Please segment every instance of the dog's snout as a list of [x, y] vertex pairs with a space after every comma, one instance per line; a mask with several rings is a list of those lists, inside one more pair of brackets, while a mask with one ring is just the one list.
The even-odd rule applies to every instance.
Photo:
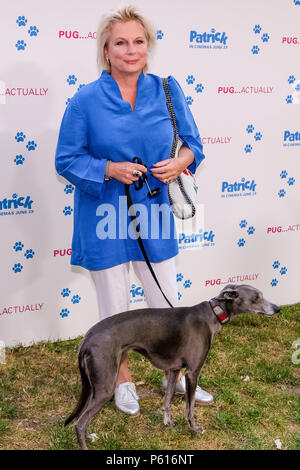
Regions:
[[274, 313], [279, 313], [280, 309], [280, 307], [274, 304], [273, 303], [273, 307]]

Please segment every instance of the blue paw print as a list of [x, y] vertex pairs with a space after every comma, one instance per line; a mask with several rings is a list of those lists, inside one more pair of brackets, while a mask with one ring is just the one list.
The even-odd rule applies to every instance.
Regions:
[[198, 94], [199, 92], [202, 93], [204, 89], [204, 86], [200, 83], [196, 85], [195, 89]]
[[240, 247], [244, 246], [246, 242], [245, 239], [244, 240], [243, 238], [239, 240], [237, 244], [238, 244], [239, 248]]
[[25, 245], [21, 242], [16, 242], [13, 247], [13, 248], [16, 252], [18, 251], [22, 251], [22, 250], [24, 246]]
[[28, 31], [29, 35], [32, 36], [37, 36], [39, 32], [39, 28], [38, 30], [36, 26], [30, 26], [29, 30]]
[[78, 79], [74, 76], [76, 75], [69, 75], [67, 79], [68, 84], [71, 85], [75, 84], [77, 80]]
[[276, 269], [280, 266], [280, 263], [277, 259], [276, 261], [274, 261], [272, 266], [275, 270]]
[[22, 165], [25, 159], [21, 154], [20, 155], [16, 155], [15, 160], [14, 158], [14, 162], [17, 164], [15, 165]]
[[287, 104], [291, 104], [293, 102], [293, 98], [292, 95], [288, 95], [286, 98], [286, 100]]
[[65, 103], [66, 105], [66, 106], [70, 103], [71, 99], [69, 98], [68, 98]]
[[19, 27], [24, 26], [26, 26], [27, 20], [25, 17], [26, 16], [19, 16], [16, 21], [16, 23], [17, 23]]
[[254, 234], [255, 230], [256, 229], [252, 226], [248, 228], [247, 233], [250, 235]]
[[257, 45], [254, 45], [251, 50], [251, 51], [253, 54], [254, 55], [259, 53], [260, 49]]
[[187, 79], [186, 80], [187, 83], [189, 84], [193, 84], [195, 81], [195, 79], [193, 75], [188, 75]]
[[25, 47], [28, 45], [22, 40], [18, 40], [15, 46], [16, 46], [17, 50], [25, 50]]
[[66, 308], [65, 308], [61, 310], [60, 315], [62, 318], [67, 317], [70, 313], [70, 311]]
[[254, 129], [254, 126], [252, 125], [248, 125], [246, 129], [246, 132], [249, 133], [253, 133]]
[[71, 294], [71, 290], [68, 288], [63, 288], [62, 293], [61, 291], [61, 296], [63, 297], [67, 297]]
[[254, 138], [257, 142], [258, 141], [262, 139], [262, 135], [261, 132], [257, 132], [254, 136]]
[[247, 144], [244, 149], [245, 151], [245, 153], [251, 153], [252, 149], [253, 151], [253, 146], [252, 148], [251, 144]]
[[78, 91], [86, 85], [84, 84], [80, 84], [78, 88], [77, 87], [77, 91]]
[[177, 274], [176, 278], [177, 282], [181, 282], [183, 280], [183, 276], [182, 273], [177, 273]]
[[27, 249], [25, 253], [24, 254], [24, 255], [27, 259], [32, 258], [34, 258], [32, 257], [36, 254], [35, 253], [32, 249]]
[[178, 293], [178, 299], [179, 301], [182, 297], [182, 295], [179, 291]]
[[286, 195], [286, 191], [284, 189], [280, 189], [278, 193], [279, 198], [281, 198], [285, 196]]
[[15, 135], [15, 140], [17, 140], [17, 142], [21, 142], [19, 141], [23, 142], [25, 140], [26, 136], [23, 132], [17, 132], [16, 137]]
[[295, 88], [295, 89], [298, 93], [300, 90], [300, 83], [298, 83]]
[[72, 194], [74, 190], [74, 186], [70, 185], [72, 184], [67, 184], [64, 189], [65, 193], [68, 194]]
[[157, 31], [157, 39], [162, 39], [164, 35], [163, 31], [160, 29], [158, 30]]
[[280, 174], [280, 176], [282, 179], [286, 178], [288, 174], [286, 170], [282, 170]]
[[283, 275], [285, 275], [287, 271], [287, 268], [286, 267], [282, 267], [280, 270], [280, 274]]
[[295, 181], [295, 178], [291, 177], [288, 179], [288, 184], [289, 186], [294, 185]]
[[241, 228], [245, 228], [247, 225], [247, 221], [243, 219], [244, 220], [241, 220], [240, 224], [239, 224]]
[[27, 146], [26, 144], [26, 149], [27, 147], [28, 151], [35, 150], [37, 146], [37, 144], [33, 141], [28, 141]]
[[288, 82], [289, 84], [293, 84], [294, 83], [296, 79], [295, 76], [291, 75], [288, 77]]
[[23, 267], [20, 263], [16, 263], [13, 267], [14, 268], [12, 268], [15, 273], [20, 272], [22, 271]]
[[271, 286], [273, 287], [277, 286], [278, 282], [278, 281], [275, 277], [270, 283]]
[[190, 288], [190, 287], [192, 283], [190, 280], [186, 280], [183, 285], [185, 289], [186, 288]]
[[191, 96], [187, 96], [186, 99], [186, 101], [188, 105], [192, 105], [192, 104], [194, 100]]
[[74, 295], [71, 300], [71, 301], [73, 304], [78, 303], [80, 302], [81, 298], [79, 295]]
[[264, 33], [261, 38], [263, 42], [268, 42], [270, 38], [269, 34], [268, 33]]
[[262, 28], [261, 27], [260, 25], [255, 25], [253, 29], [253, 30], [255, 34], [259, 34], [260, 33]]
[[70, 215], [72, 214], [73, 208], [72, 210], [71, 206], [65, 206], [64, 210], [63, 208], [63, 213], [65, 216]]

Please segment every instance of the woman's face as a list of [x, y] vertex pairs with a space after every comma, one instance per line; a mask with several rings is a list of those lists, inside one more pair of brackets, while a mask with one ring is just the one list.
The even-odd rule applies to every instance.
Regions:
[[114, 72], [127, 74], [130, 73], [136, 73], [141, 71], [147, 62], [148, 46], [143, 27], [137, 22], [132, 20], [127, 22], [119, 22], [114, 24], [112, 28], [108, 43], [108, 47], [105, 50], [105, 55], [109, 58], [111, 65], [111, 69], [112, 75]]

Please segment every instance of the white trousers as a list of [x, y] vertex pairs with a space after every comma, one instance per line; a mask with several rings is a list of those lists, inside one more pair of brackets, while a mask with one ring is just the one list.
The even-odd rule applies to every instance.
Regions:
[[[129, 310], [130, 300], [130, 284], [129, 271], [130, 261], [110, 268], [90, 272], [96, 287], [99, 315], [100, 320], [118, 313]], [[145, 261], [131, 261], [135, 273], [142, 284], [148, 307], [157, 308], [169, 307], [169, 305], [163, 296], [156, 283]], [[174, 307], [178, 304], [178, 295], [176, 277], [176, 270], [175, 257], [174, 257], [158, 263], [150, 263], [153, 269], [161, 287], [165, 295]]]

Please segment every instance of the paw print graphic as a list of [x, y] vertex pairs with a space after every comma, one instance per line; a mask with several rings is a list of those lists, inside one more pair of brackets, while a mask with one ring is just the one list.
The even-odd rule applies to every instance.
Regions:
[[283, 275], [285, 275], [287, 272], [287, 268], [286, 267], [282, 267], [280, 270], [280, 274]]
[[70, 312], [67, 308], [63, 308], [60, 313], [60, 315], [62, 318], [67, 317], [70, 313]]
[[251, 50], [251, 51], [253, 54], [253, 55], [257, 54], [256, 55], [259, 53], [260, 49], [257, 45], [254, 45]]
[[27, 249], [25, 253], [24, 254], [24, 255], [27, 259], [32, 258], [34, 258], [32, 257], [36, 254], [35, 253], [32, 249]]
[[163, 31], [160, 29], [158, 30], [157, 31], [157, 39], [162, 39], [164, 35]]
[[25, 50], [25, 49], [27, 45], [23, 40], [18, 40], [15, 46], [16, 46], [17, 50]]
[[23, 247], [24, 249], [24, 244], [20, 241], [18, 242], [16, 242], [13, 247], [13, 248], [16, 252], [18, 251], [22, 251]]
[[32, 140], [33, 141], [28, 141], [27, 146], [26, 144], [26, 148], [29, 150], [27, 151], [35, 150], [37, 146], [37, 144]]
[[71, 300], [71, 301], [73, 304], [78, 303], [80, 302], [81, 298], [79, 295], [74, 295]]
[[66, 105], [67, 107], [70, 102], [72, 100], [69, 98], [68, 98], [65, 103]]
[[255, 34], [259, 34], [260, 33], [262, 28], [261, 27], [260, 25], [255, 25], [253, 29], [253, 30]]
[[190, 288], [192, 284], [193, 283], [189, 280], [187, 280], [183, 283], [183, 287], [186, 288]]
[[286, 195], [286, 191], [284, 189], [280, 189], [278, 193], [279, 198], [281, 198], [285, 196]]
[[74, 76], [76, 75], [69, 75], [67, 79], [68, 84], [71, 85], [75, 84], [77, 80], [78, 79]]
[[15, 135], [15, 139], [18, 141], [16, 142], [23, 142], [25, 140], [26, 136], [23, 132], [17, 132], [16, 137]]
[[64, 189], [65, 193], [68, 194], [72, 194], [74, 190], [74, 186], [70, 184], [67, 184]]
[[241, 238], [243, 239], [239, 239], [238, 243], [237, 243], [239, 247], [243, 247], [244, 246], [246, 242], [245, 239]]
[[176, 280], [177, 282], [181, 282], [183, 280], [183, 276], [182, 273], [177, 273]]
[[197, 93], [202, 93], [204, 89], [204, 86], [200, 83], [196, 85], [195, 89]]
[[194, 100], [191, 96], [187, 96], [186, 99], [186, 101], [188, 105], [192, 105], [192, 104]]
[[71, 206], [65, 206], [64, 210], [63, 208], [63, 213], [65, 216], [70, 215], [72, 214], [73, 208], [72, 210]]
[[179, 291], [178, 293], [178, 300], [180, 301], [182, 297], [182, 295]]
[[286, 100], [287, 104], [291, 104], [293, 102], [293, 98], [292, 95], [288, 95], [286, 98]]
[[244, 149], [245, 151], [245, 153], [251, 153], [252, 149], [253, 151], [253, 146], [252, 148], [251, 144], [247, 144]]
[[23, 267], [20, 263], [16, 263], [13, 267], [14, 268], [12, 268], [15, 273], [20, 272], [22, 271]]
[[291, 177], [290, 177], [287, 182], [289, 186], [294, 185], [295, 181], [295, 178]]
[[193, 75], [188, 75], [187, 79], [186, 80], [187, 83], [189, 84], [193, 84], [195, 81], [195, 79]]
[[16, 157], [14, 159], [15, 164], [18, 165], [23, 165], [23, 163], [25, 159], [21, 154], [20, 155], [16, 155]]
[[247, 225], [247, 221], [243, 219], [244, 220], [241, 220], [240, 224], [239, 224], [241, 228], [245, 228]]
[[276, 269], [280, 266], [280, 263], [277, 259], [276, 261], [274, 261], [272, 266], [275, 270]]
[[33, 36], [37, 36], [39, 32], [39, 28], [38, 30], [36, 26], [30, 26], [30, 27], [28, 31], [28, 32], [31, 37]]
[[275, 277], [270, 283], [271, 286], [274, 287], [278, 285], [278, 281]]
[[268, 42], [270, 38], [270, 37], [268, 33], [264, 33], [261, 38], [262, 40], [262, 42]]
[[77, 91], [78, 91], [86, 85], [84, 84], [80, 84], [78, 88], [77, 87]]
[[296, 79], [295, 76], [291, 75], [288, 77], [288, 82], [289, 84], [293, 84], [294, 83]]
[[254, 126], [252, 125], [248, 125], [246, 129], [246, 132], [249, 133], [253, 133], [254, 129]]
[[256, 229], [252, 226], [248, 228], [247, 233], [250, 235], [254, 234], [255, 230]]
[[261, 132], [257, 132], [254, 136], [254, 138], [256, 141], [260, 141], [262, 139], [262, 135]]
[[16, 23], [17, 23], [19, 27], [24, 26], [26, 26], [27, 20], [25, 17], [26, 16], [19, 16], [16, 21]]
[[70, 296], [71, 292], [72, 291], [68, 288], [63, 288], [61, 294], [62, 297], [66, 297]]
[[282, 179], [286, 178], [288, 174], [286, 170], [282, 170], [280, 174], [280, 176]]

